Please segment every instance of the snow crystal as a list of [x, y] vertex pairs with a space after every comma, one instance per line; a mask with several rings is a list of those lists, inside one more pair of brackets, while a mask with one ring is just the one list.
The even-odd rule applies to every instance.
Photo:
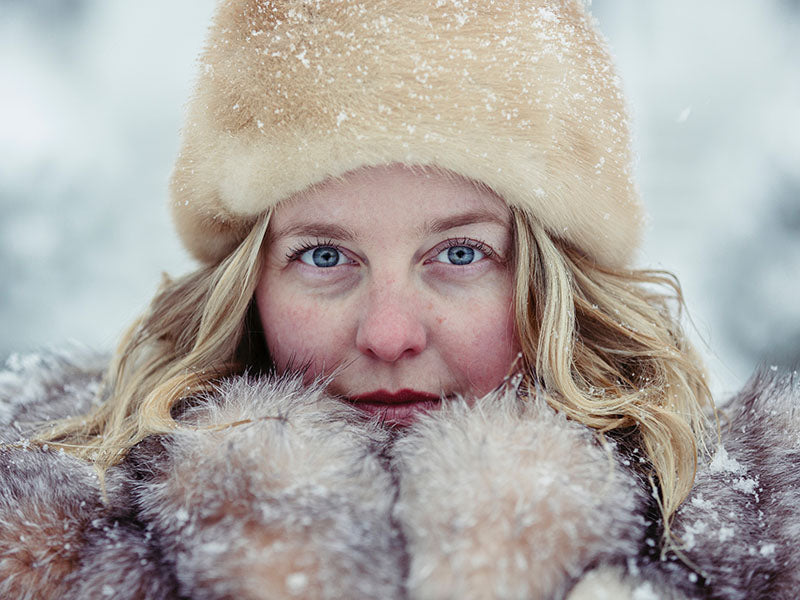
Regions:
[[652, 585], [648, 582], [645, 582], [633, 590], [632, 600], [659, 600], [659, 597], [656, 592]]
[[740, 463], [733, 458], [729, 457], [724, 447], [720, 446], [709, 465], [709, 471], [714, 474], [721, 473], [728, 473], [743, 474], [747, 471]]
[[702, 495], [698, 494], [697, 496], [692, 498], [691, 503], [692, 505], [702, 509], [707, 509], [712, 507], [714, 505], [709, 501], [704, 499]]
[[104, 585], [102, 588], [101, 592], [103, 596], [105, 596], [109, 597], [114, 595], [116, 590], [112, 587], [108, 585]]
[[735, 531], [733, 527], [726, 527], [722, 526], [719, 531], [719, 539], [720, 543], [724, 543], [728, 541], [734, 537]]
[[286, 584], [289, 591], [292, 595], [300, 595], [304, 591], [308, 584], [308, 578], [306, 574], [298, 572], [287, 575]]
[[24, 354], [12, 353], [8, 358], [6, 362], [6, 367], [11, 371], [17, 373], [24, 372], [39, 367], [42, 362], [42, 357], [35, 353]]
[[737, 480], [733, 483], [733, 488], [744, 493], [749, 494], [754, 494], [757, 498], [756, 487], [758, 484], [757, 480], [750, 478], [746, 478], [742, 477]]
[[307, 68], [310, 67], [310, 61], [306, 58], [306, 54], [307, 50], [304, 48], [301, 52], [294, 56], [303, 64], [303, 66]]
[[764, 557], [769, 557], [775, 554], [776, 546], [774, 543], [762, 545], [759, 551], [760, 555]]
[[601, 157], [598, 161], [594, 166], [595, 172], [599, 175], [605, 163], [605, 157]]
[[708, 523], [698, 520], [693, 523], [686, 526], [684, 534], [684, 541], [685, 549], [690, 550], [694, 548], [696, 544], [696, 535], [700, 535], [702, 537], [708, 529]]
[[552, 9], [546, 7], [542, 7], [537, 10], [537, 12], [542, 21], [549, 22], [558, 22], [558, 17]]
[[337, 115], [336, 122], [337, 127], [341, 125], [341, 123], [348, 119], [349, 117], [346, 112], [343, 110]]
[[688, 119], [692, 111], [692, 106], [690, 105], [682, 110], [681, 112], [675, 120], [676, 123], [680, 124], [685, 123]]
[[179, 508], [175, 513], [175, 520], [181, 524], [186, 523], [189, 519], [189, 515], [188, 511], [184, 508]]

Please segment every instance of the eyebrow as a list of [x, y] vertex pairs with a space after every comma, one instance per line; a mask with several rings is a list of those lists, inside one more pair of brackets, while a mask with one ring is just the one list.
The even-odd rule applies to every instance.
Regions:
[[[350, 242], [357, 239], [355, 232], [339, 224], [322, 222], [302, 222], [291, 224], [275, 232], [272, 237], [273, 241], [288, 237], [306, 237], [329, 238], [345, 242]], [[507, 227], [508, 223], [495, 213], [483, 210], [477, 210], [455, 215], [451, 215], [426, 222], [418, 230], [423, 238], [432, 234], [441, 233], [463, 226], [481, 223], [491, 223]]]
[[357, 237], [353, 231], [337, 224], [320, 222], [300, 222], [302, 223], [291, 224], [275, 232], [272, 237], [273, 240], [277, 240], [287, 237], [308, 237], [331, 238], [346, 242], [351, 242]]
[[421, 229], [422, 236], [426, 236], [431, 234], [440, 233], [463, 226], [481, 223], [491, 223], [507, 227], [509, 223], [493, 212], [482, 210], [473, 211], [432, 220], [424, 225]]

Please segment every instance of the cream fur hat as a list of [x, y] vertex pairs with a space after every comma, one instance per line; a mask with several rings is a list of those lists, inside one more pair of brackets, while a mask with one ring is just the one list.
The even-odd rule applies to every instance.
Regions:
[[525, 209], [553, 235], [581, 249], [600, 264], [618, 267], [629, 264], [641, 230], [641, 207], [631, 177], [631, 155], [624, 103], [606, 46], [580, 0], [223, 0], [217, 9], [183, 135], [183, 145], [171, 182], [173, 215], [182, 240], [193, 255], [205, 263], [218, 262], [237, 246], [263, 211], [311, 185], [363, 166], [399, 163], [436, 166], [486, 184], [510, 205]]

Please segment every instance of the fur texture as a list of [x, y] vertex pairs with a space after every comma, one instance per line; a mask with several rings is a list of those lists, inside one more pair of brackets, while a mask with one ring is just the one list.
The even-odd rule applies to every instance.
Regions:
[[391, 477], [379, 455], [388, 434], [376, 427], [356, 426], [353, 410], [336, 401], [322, 397], [319, 390], [302, 391], [297, 381], [282, 381], [273, 385], [243, 378], [219, 388], [225, 403], [211, 402], [190, 410], [183, 418], [196, 429], [177, 432], [154, 448], [140, 448], [132, 458], [148, 472], [135, 492], [144, 519], [148, 521], [178, 573], [182, 595], [192, 598], [257, 598], [360, 599], [397, 597], [402, 587], [405, 559], [402, 542], [390, 516], [394, 495]]
[[611, 448], [602, 448], [591, 432], [554, 413], [543, 401], [520, 401], [513, 390], [485, 397], [471, 407], [458, 401], [423, 420], [394, 447], [402, 491], [395, 511], [405, 533], [411, 558], [409, 589], [413, 597], [423, 599], [546, 598], [559, 597], [592, 563], [614, 557], [635, 555], [645, 530], [643, 515], [645, 503], [634, 476], [621, 470]]
[[183, 132], [183, 145], [172, 179], [172, 211], [185, 246], [200, 260], [213, 264], [229, 253], [250, 229], [257, 215], [284, 199], [330, 177], [338, 177], [358, 167], [396, 163], [437, 167], [483, 183], [512, 205], [526, 210], [555, 236], [566, 240], [602, 264], [623, 267], [638, 244], [641, 216], [637, 191], [632, 183], [628, 127], [621, 92], [606, 46], [581, 0], [441, 0], [342, 0], [338, 1], [274, 0], [228, 0], [220, 2]]
[[679, 511], [674, 523], [674, 531], [682, 546], [681, 553], [696, 573], [687, 573], [683, 561], [667, 560], [668, 568], [682, 574], [675, 579], [689, 592], [705, 581], [715, 592], [714, 597], [729, 600], [744, 600], [753, 598], [796, 599], [800, 588], [800, 557], [796, 551], [800, 534], [800, 383], [796, 373], [777, 375], [759, 373], [729, 404], [727, 413], [723, 415], [721, 439], [708, 442], [714, 449], [711, 458], [700, 464], [692, 493]]
[[223, 382], [215, 394], [181, 407], [182, 430], [146, 440], [107, 475], [105, 496], [90, 465], [57, 451], [20, 441], [21, 414], [31, 422], [91, 405], [98, 388], [100, 358], [84, 354], [83, 365], [57, 357], [18, 360], [0, 378], [0, 489], [0, 598], [220, 599], [225, 598], [496, 598], [500, 599], [567, 598], [692, 599], [793, 598], [799, 585], [796, 543], [800, 517], [800, 391], [795, 377], [759, 377], [731, 404], [718, 449], [699, 469], [695, 489], [673, 522], [682, 558], [658, 552], [657, 528], [650, 520], [654, 507], [626, 456], [593, 433], [556, 414], [540, 400], [520, 400], [513, 391], [499, 392], [472, 402], [454, 401], [402, 433], [390, 432], [315, 388], [304, 388], [297, 380], [237, 377]]

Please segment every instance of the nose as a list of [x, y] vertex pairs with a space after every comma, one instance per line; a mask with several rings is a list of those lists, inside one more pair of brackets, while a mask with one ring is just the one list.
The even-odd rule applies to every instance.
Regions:
[[376, 359], [387, 362], [394, 362], [402, 358], [416, 355], [422, 352], [427, 344], [427, 332], [422, 315], [413, 293], [398, 285], [387, 284], [375, 286], [368, 295], [362, 308], [361, 316], [356, 337], [356, 346], [360, 352]]

